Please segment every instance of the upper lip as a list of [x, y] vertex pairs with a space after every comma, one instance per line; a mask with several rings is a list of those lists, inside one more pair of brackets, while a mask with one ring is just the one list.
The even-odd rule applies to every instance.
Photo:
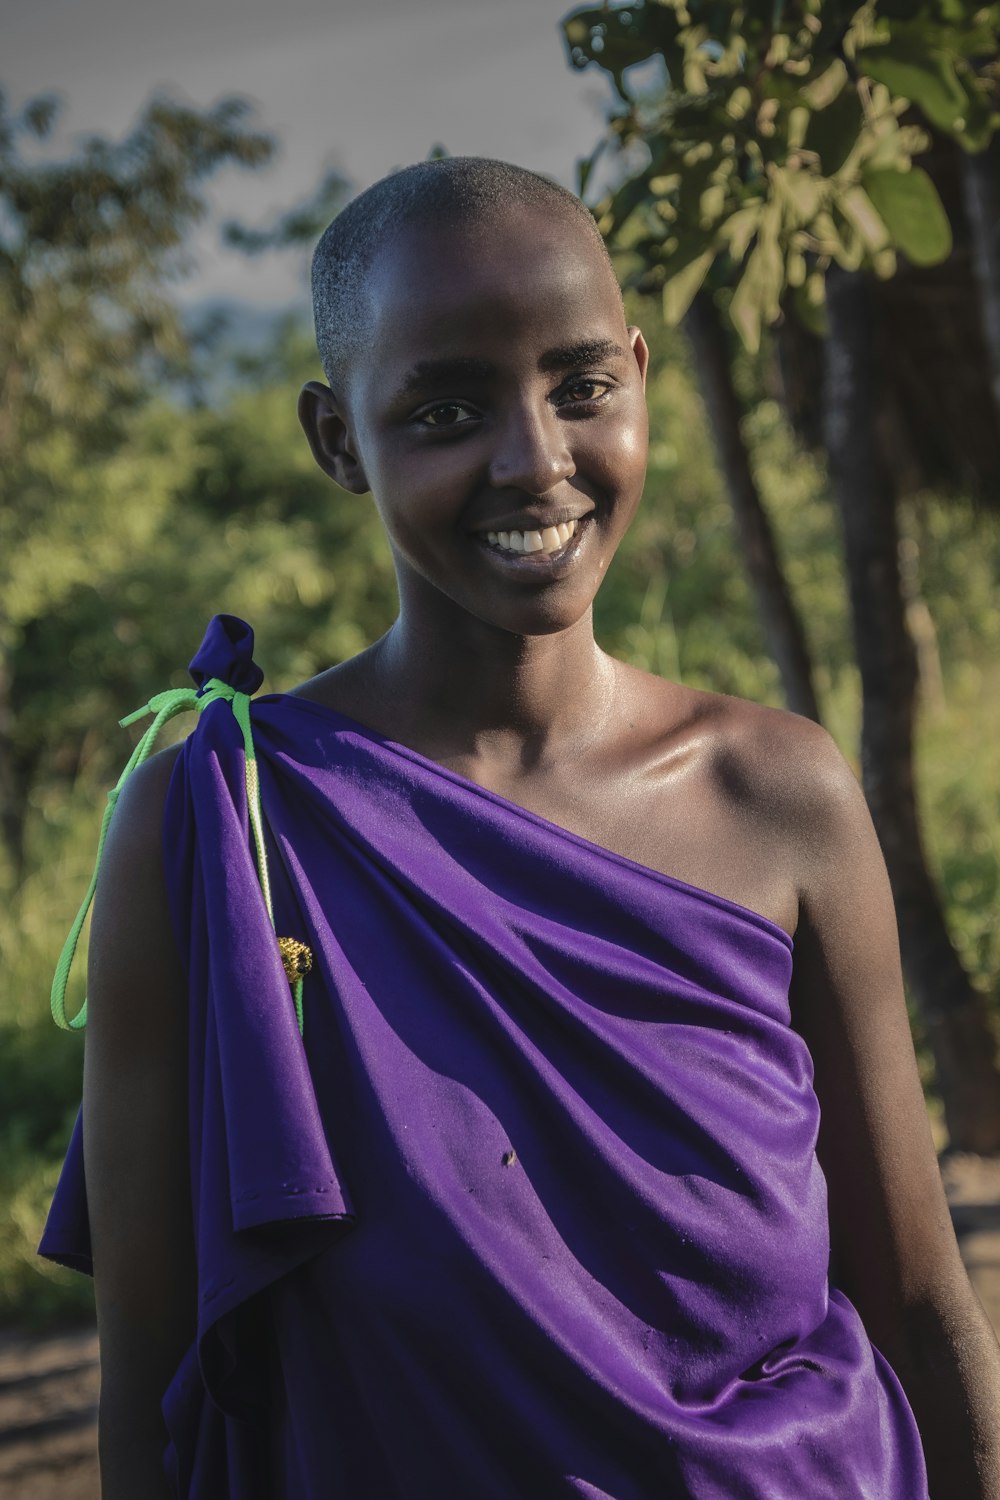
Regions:
[[582, 509], [564, 508], [541, 515], [526, 513], [504, 516], [498, 519], [479, 523], [473, 528], [476, 533], [509, 531], [542, 531], [551, 527], [578, 521], [591, 513], [591, 509]]

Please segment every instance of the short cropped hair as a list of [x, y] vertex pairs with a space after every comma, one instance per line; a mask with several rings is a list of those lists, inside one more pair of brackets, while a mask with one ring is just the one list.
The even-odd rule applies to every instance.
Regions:
[[455, 225], [494, 222], [512, 207], [522, 206], [572, 214], [599, 245], [614, 278], [611, 259], [592, 213], [573, 193], [545, 177], [513, 164], [481, 157], [449, 157], [421, 162], [390, 174], [350, 201], [325, 230], [316, 248], [312, 263], [312, 295], [317, 347], [330, 386], [343, 385], [353, 351], [362, 336], [367, 313], [366, 295], [370, 271], [376, 256], [393, 235], [411, 224], [430, 221]]

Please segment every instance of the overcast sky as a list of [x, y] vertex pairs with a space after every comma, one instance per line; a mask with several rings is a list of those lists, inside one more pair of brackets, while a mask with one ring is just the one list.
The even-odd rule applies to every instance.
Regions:
[[[219, 213], [258, 222], [309, 192], [330, 163], [363, 188], [394, 167], [424, 158], [436, 142], [452, 153], [500, 156], [574, 185], [575, 159], [590, 152], [599, 135], [609, 86], [600, 72], [575, 73], [566, 62], [559, 24], [573, 0], [361, 0], [163, 0], [23, 0], [4, 9], [0, 81], [14, 106], [40, 92], [57, 91], [65, 101], [60, 142], [93, 132], [116, 136], [125, 131], [151, 93], [161, 88], [204, 108], [226, 93], [247, 96], [257, 104], [257, 123], [277, 135], [282, 147], [274, 165], [258, 173], [229, 173], [212, 191]], [[300, 292], [302, 271], [288, 256], [246, 261], [205, 235], [199, 238], [199, 269], [185, 296], [230, 295], [263, 303], [283, 303]]]

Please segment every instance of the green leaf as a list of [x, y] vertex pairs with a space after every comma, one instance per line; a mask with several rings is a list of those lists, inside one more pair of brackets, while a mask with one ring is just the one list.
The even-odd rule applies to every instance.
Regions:
[[778, 203], [770, 202], [764, 205], [760, 234], [736, 286], [729, 308], [730, 318], [748, 352], [756, 353], [759, 348], [761, 325], [775, 320], [780, 312], [780, 298], [785, 284], [785, 263], [777, 235], [781, 212]]
[[808, 331], [819, 337], [825, 337], [828, 332], [828, 323], [825, 298], [825, 278], [817, 271], [808, 276], [802, 285], [795, 287], [792, 294], [794, 310], [799, 320]]
[[848, 216], [843, 213], [838, 203], [832, 205], [831, 217], [834, 228], [835, 243], [831, 252], [838, 265], [847, 270], [854, 271], [861, 268], [866, 258], [866, 247], [860, 234]]
[[[610, 221], [610, 228], [605, 237], [615, 236], [626, 223], [635, 211], [648, 202], [650, 197], [649, 174], [645, 172], [634, 178], [629, 179], [616, 190], [607, 206], [607, 217]], [[602, 216], [602, 232], [604, 232]]]
[[[869, 254], [874, 255], [888, 247], [890, 239], [890, 233], [883, 219], [876, 210], [870, 197], [862, 187], [855, 185], [837, 198], [837, 206], [844, 217], [857, 232]], [[894, 173], [887, 175], [899, 176], [903, 174]]]
[[729, 254], [736, 263], [741, 263], [745, 256], [751, 240], [759, 228], [763, 209], [762, 199], [753, 199], [730, 215], [720, 228], [719, 235], [727, 244]]
[[849, 84], [824, 108], [815, 112], [811, 117], [805, 134], [804, 147], [818, 155], [823, 174], [830, 178], [844, 165], [858, 139], [862, 124], [862, 108], [856, 88]]
[[925, 171], [912, 166], [908, 171], [870, 170], [863, 174], [863, 186], [877, 212], [889, 230], [895, 248], [899, 250], [916, 266], [936, 265], [946, 259], [952, 248], [951, 226], [934, 184]]
[[711, 245], [676, 271], [671, 271], [672, 260], [667, 263], [667, 279], [663, 291], [663, 309], [666, 322], [672, 326], [680, 322], [703, 283], [716, 257], [716, 250]]
[[802, 228], [812, 223], [823, 202], [823, 192], [820, 180], [806, 170], [791, 170], [774, 167], [771, 175], [774, 194], [782, 203], [787, 223], [793, 223]]
[[858, 49], [856, 64], [865, 75], [887, 87], [893, 96], [906, 98], [919, 108], [931, 124], [954, 137], [968, 149], [977, 149], [986, 143], [992, 130], [989, 106], [985, 98], [955, 70], [954, 57], [957, 53], [931, 44], [917, 22], [907, 25], [896, 23], [887, 44]]
[[711, 182], [702, 192], [699, 199], [699, 212], [698, 221], [701, 228], [708, 229], [716, 225], [724, 213], [727, 197], [727, 191], [725, 183]]
[[593, 62], [610, 73], [622, 98], [628, 98], [624, 85], [624, 73], [629, 67], [641, 63], [675, 43], [679, 28], [677, 16], [672, 7], [658, 4], [644, 4], [640, 1], [635, 6], [613, 9], [607, 6], [581, 8], [572, 12], [563, 20], [562, 27], [571, 64], [580, 70]]

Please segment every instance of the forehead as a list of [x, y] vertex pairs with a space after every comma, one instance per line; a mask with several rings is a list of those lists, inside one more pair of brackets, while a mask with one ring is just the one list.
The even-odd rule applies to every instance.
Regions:
[[489, 358], [544, 348], [625, 340], [625, 320], [618, 285], [599, 244], [573, 212], [518, 207], [497, 217], [458, 225], [423, 223], [406, 226], [388, 242], [373, 264], [367, 290], [368, 315], [362, 361], [373, 381], [390, 385], [411, 365], [429, 358]]

